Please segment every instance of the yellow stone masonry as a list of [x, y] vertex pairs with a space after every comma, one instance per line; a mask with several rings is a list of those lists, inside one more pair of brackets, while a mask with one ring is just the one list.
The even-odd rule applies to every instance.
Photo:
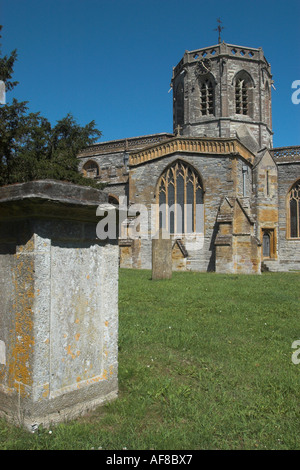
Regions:
[[177, 152], [187, 152], [205, 154], [225, 155], [238, 154], [253, 165], [255, 155], [236, 139], [221, 139], [193, 138], [176, 137], [157, 145], [146, 148], [140, 151], [130, 153], [129, 158], [129, 164], [132, 166], [137, 165]]

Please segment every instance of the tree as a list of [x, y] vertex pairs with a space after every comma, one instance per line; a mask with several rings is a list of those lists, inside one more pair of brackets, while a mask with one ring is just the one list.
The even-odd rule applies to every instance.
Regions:
[[[10, 104], [0, 104], [0, 185], [30, 181], [38, 179], [54, 179], [67, 181], [79, 184], [100, 187], [94, 180], [83, 177], [78, 171], [78, 161], [77, 157], [80, 151], [93, 143], [101, 136], [101, 132], [95, 128], [94, 120], [84, 126], [80, 126], [71, 114], [58, 121], [54, 127], [50, 122], [39, 113], [28, 113], [27, 102], [20, 102], [14, 98]], [[19, 83], [12, 80], [14, 64], [17, 59], [17, 53], [15, 49], [10, 55], [3, 56], [0, 49], [0, 78], [5, 84], [6, 91], [10, 91]], [[0, 24], [0, 33], [2, 26]]]

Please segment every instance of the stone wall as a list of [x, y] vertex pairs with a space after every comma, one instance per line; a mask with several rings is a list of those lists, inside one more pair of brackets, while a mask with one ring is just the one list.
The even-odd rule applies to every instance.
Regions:
[[279, 217], [279, 230], [278, 239], [280, 258], [280, 262], [277, 269], [281, 271], [294, 270], [300, 270], [300, 239], [290, 239], [288, 231], [288, 194], [292, 186], [300, 177], [300, 162], [285, 164], [278, 164], [278, 195]]
[[173, 136], [173, 134], [161, 133], [156, 134], [105, 142], [101, 142], [93, 145], [81, 151], [78, 157], [78, 170], [86, 176], [89, 176], [84, 170], [85, 165], [92, 162], [98, 166], [98, 175], [96, 176], [94, 172], [89, 175], [99, 183], [104, 184], [103, 191], [110, 196], [117, 198], [124, 197], [128, 198], [128, 171], [129, 173], [128, 160], [129, 152], [135, 151], [164, 141]]
[[261, 274], [261, 265], [260, 242], [255, 236], [254, 227], [254, 220], [249, 213], [249, 209], [244, 207], [243, 201], [236, 197], [229, 198], [225, 197], [220, 206], [217, 219], [218, 227], [217, 235], [215, 240], [216, 252], [216, 272], [220, 273]]
[[124, 152], [117, 152], [115, 153], [108, 154], [102, 155], [96, 154], [88, 156], [84, 156], [80, 157], [79, 164], [78, 168], [80, 172], [83, 172], [84, 165], [88, 162], [93, 161], [98, 165], [99, 169], [99, 175], [96, 180], [108, 186], [103, 190], [109, 194], [115, 194], [117, 197], [125, 194], [125, 187], [128, 180], [128, 170], [124, 163]]
[[[243, 166], [248, 165], [236, 156], [207, 155], [175, 153], [162, 159], [158, 159], [136, 166], [131, 167], [129, 183], [129, 198], [130, 204], [142, 204], [147, 208], [149, 216], [151, 215], [151, 205], [156, 203], [156, 187], [159, 178], [167, 166], [179, 159], [191, 164], [200, 174], [205, 192], [204, 197], [204, 235], [199, 246], [199, 240], [192, 240], [186, 235], [178, 235], [189, 254], [184, 262], [178, 264], [181, 269], [184, 265], [187, 269], [203, 271], [215, 270], [215, 249], [214, 242], [217, 230], [216, 222], [218, 211], [222, 198], [229, 195], [237, 196], [243, 198]], [[141, 239], [140, 252], [135, 257], [137, 265], [133, 263], [133, 267], [140, 267], [146, 269], [151, 269], [151, 232], [147, 239]], [[250, 166], [245, 181], [247, 194], [251, 193], [252, 176]], [[174, 251], [174, 268], [176, 265], [176, 255]], [[174, 242], [178, 236], [174, 235]], [[149, 219], [149, 228], [151, 224]]]
[[[255, 196], [254, 201], [254, 212], [256, 219], [256, 235], [262, 244], [264, 232], [268, 232], [270, 236], [270, 257], [264, 260], [268, 262], [271, 261], [275, 267], [275, 262], [278, 258], [278, 219], [279, 215], [278, 206], [278, 172], [276, 164], [268, 151], [264, 150], [258, 154], [256, 163], [253, 171], [254, 177], [254, 192]], [[264, 261], [263, 249], [261, 249], [261, 257]]]

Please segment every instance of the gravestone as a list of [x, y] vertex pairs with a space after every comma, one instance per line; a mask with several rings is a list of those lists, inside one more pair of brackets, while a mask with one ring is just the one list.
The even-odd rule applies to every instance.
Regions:
[[169, 234], [161, 229], [152, 240], [152, 280], [166, 279], [170, 279], [172, 276], [172, 241]]
[[102, 191], [67, 183], [46, 180], [9, 186], [0, 188], [0, 291], [1, 295], [0, 336], [0, 415], [31, 430], [40, 425], [44, 426], [74, 418], [117, 396], [118, 386], [118, 365], [117, 352], [118, 330], [118, 249], [117, 240], [99, 240], [96, 236], [96, 210], [100, 203], [107, 203], [107, 197]]

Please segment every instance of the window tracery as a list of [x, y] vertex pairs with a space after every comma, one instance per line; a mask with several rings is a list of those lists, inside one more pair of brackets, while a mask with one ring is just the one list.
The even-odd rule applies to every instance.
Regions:
[[174, 164], [167, 168], [160, 178], [158, 184], [159, 218], [159, 228], [163, 228], [172, 234], [177, 233], [188, 233], [201, 232], [203, 221], [202, 209], [203, 205], [203, 190], [200, 177], [196, 171], [189, 165], [181, 161], [176, 161]]
[[289, 195], [289, 218], [290, 238], [300, 238], [300, 180], [298, 180], [292, 188]]

